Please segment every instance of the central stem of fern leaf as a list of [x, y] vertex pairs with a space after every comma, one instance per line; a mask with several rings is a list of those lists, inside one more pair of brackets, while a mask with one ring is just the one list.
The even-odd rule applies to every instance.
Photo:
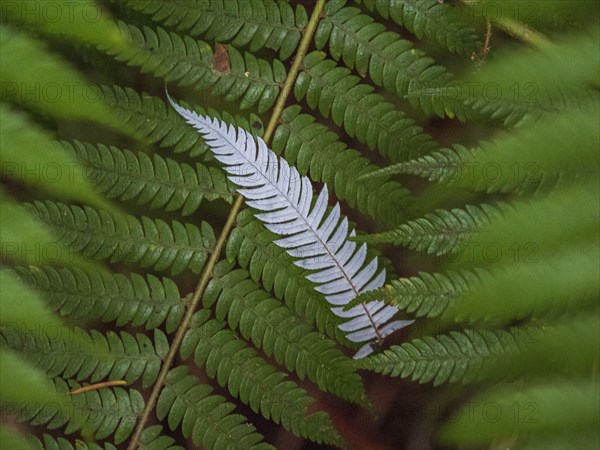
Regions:
[[[185, 315], [166, 356], [159, 375], [138, 422], [128, 446], [128, 450], [136, 450], [139, 446], [140, 439], [150, 415], [154, 409], [160, 393], [165, 383], [167, 376], [191, 322], [192, 317], [212, 276], [212, 272], [220, 257], [222, 250], [235, 222], [238, 213], [241, 209], [243, 202], [243, 197], [239, 196], [232, 206], [226, 223], [220, 235], [204, 270]], [[317, 0], [289, 72], [274, 108], [263, 138], [265, 142], [269, 142], [272, 138], [280, 116], [300, 70], [303, 59], [306, 55], [325, 5], [325, 0]]]

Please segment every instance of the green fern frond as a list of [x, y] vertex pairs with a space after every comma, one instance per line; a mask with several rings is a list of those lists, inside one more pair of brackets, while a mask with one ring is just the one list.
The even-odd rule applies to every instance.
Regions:
[[[348, 149], [338, 136], [322, 124], [316, 123], [312, 116], [300, 113], [302, 108], [296, 105], [285, 109], [282, 113], [279, 126], [275, 132], [272, 145], [273, 151], [285, 157], [288, 162], [296, 167], [302, 175], [310, 175], [311, 180], [322, 181], [332, 187], [338, 199], [347, 202], [350, 207], [358, 209], [374, 218], [392, 224], [397, 224], [404, 219], [408, 201], [408, 191], [397, 182], [384, 179], [366, 184], [356, 180], [361, 175], [378, 169], [373, 165], [356, 150]], [[342, 166], [345, 170], [339, 170]]]
[[86, 168], [87, 178], [96, 185], [97, 189], [109, 198], [118, 198], [122, 201], [136, 199], [138, 204], [149, 204], [150, 209], [163, 208], [167, 211], [182, 209], [182, 216], [190, 215], [198, 209], [203, 199], [212, 200], [221, 198], [231, 203], [234, 191], [234, 187], [228, 181], [223, 171], [219, 168], [196, 163], [195, 167], [153, 154], [151, 157], [141, 152], [136, 153], [101, 144], [84, 143], [77, 141], [70, 142], [62, 141], [62, 147], [77, 158]]
[[[39, 438], [31, 436], [29, 440], [32, 446], [32, 450], [117, 450], [117, 448], [109, 442], [105, 442], [101, 447], [98, 443], [86, 442], [76, 439], [74, 444], [62, 437], [57, 438], [45, 433]], [[161, 435], [163, 428], [159, 425], [153, 425], [144, 430], [141, 437], [139, 450], [184, 450], [184, 448], [175, 444], [175, 439], [169, 436]]]
[[0, 426], [0, 444], [1, 448], [25, 450], [38, 450], [25, 436], [10, 428], [5, 426]]
[[168, 334], [173, 332], [180, 323], [185, 311], [186, 301], [181, 298], [176, 284], [168, 278], [160, 279], [150, 274], [143, 276], [133, 273], [127, 275], [113, 274], [103, 271], [85, 271], [78, 269], [65, 267], [57, 269], [47, 266], [15, 267], [16, 273], [26, 282], [36, 288], [41, 294], [50, 308], [74, 321], [83, 320], [110, 322], [115, 321], [118, 327], [130, 323], [134, 326], [144, 326], [148, 330], [155, 329], [164, 323]]
[[230, 264], [225, 261], [216, 265], [213, 271], [213, 277], [206, 290], [203, 299], [204, 308], [209, 308], [216, 304], [216, 318], [227, 323], [232, 330], [239, 329], [241, 335], [263, 350], [267, 356], [273, 356], [277, 362], [288, 370], [296, 372], [300, 379], [308, 378], [324, 390], [347, 400], [359, 403], [364, 402], [364, 388], [352, 360], [336, 348], [335, 342], [312, 330], [308, 325], [294, 316], [290, 310], [254, 284], [249, 278], [249, 273], [242, 269], [232, 270]]
[[491, 205], [483, 204], [478, 206], [468, 205], [463, 209], [455, 208], [451, 210], [437, 210], [433, 213], [427, 214], [423, 217], [406, 223], [394, 230], [377, 234], [357, 236], [352, 240], [369, 243], [388, 243], [406, 246], [411, 250], [424, 251], [430, 254], [441, 255], [460, 252], [479, 232], [481, 228], [487, 225], [500, 216], [500, 210]]
[[464, 19], [465, 12], [464, 8], [459, 10], [460, 5], [450, 4], [435, 0], [355, 0], [356, 3], [363, 4], [366, 9], [372, 12], [374, 11], [385, 19], [389, 18], [399, 25], [404, 27], [420, 39], [424, 39], [431, 43], [435, 43], [447, 49], [453, 53], [461, 55], [471, 56], [473, 52], [480, 50], [482, 45], [476, 31]]
[[[35, 410], [50, 404], [55, 414], [78, 413], [77, 406], [72, 403], [65, 392], [55, 392], [52, 383], [48, 380], [43, 371], [37, 368], [22, 354], [0, 344], [0, 403], [2, 407], [2, 414], [6, 417], [19, 415], [24, 411]], [[67, 335], [68, 327], [60, 321], [44, 303], [40, 293], [25, 284], [9, 268], [0, 268], [0, 329], [6, 329], [14, 333], [23, 332], [37, 336], [41, 339], [49, 338], [53, 335]], [[0, 436], [2, 448], [8, 445], [17, 443], [23, 440], [21, 436], [0, 424]], [[78, 337], [72, 337], [72, 343], [79, 348], [89, 350], [89, 345]], [[12, 241], [5, 241], [5, 227], [2, 223], [2, 257], [5, 258], [5, 244]], [[2, 216], [8, 213], [3, 206]], [[37, 242], [28, 240], [23, 243], [33, 243]]]
[[556, 258], [558, 249], [567, 248], [578, 243], [586, 243], [591, 246], [597, 245], [600, 220], [600, 207], [599, 188], [597, 180], [587, 182], [582, 181], [574, 186], [562, 189], [556, 189], [547, 195], [515, 201], [488, 225], [478, 237], [474, 251], [466, 252], [457, 260], [457, 264], [484, 265], [492, 262], [497, 265], [536, 264], [541, 260], [548, 260]]
[[407, 174], [419, 176], [430, 181], [435, 181], [441, 183], [446, 183], [457, 180], [463, 170], [465, 162], [472, 158], [472, 151], [461, 145], [456, 144], [449, 148], [443, 148], [439, 150], [412, 160], [392, 165], [360, 176], [360, 181], [371, 180], [378, 177], [384, 177], [396, 174]]
[[[125, 44], [116, 25], [106, 10], [93, 0], [85, 0], [72, 4], [67, 0], [58, 0], [49, 7], [45, 0], [30, 4], [28, 12], [17, 7], [5, 8], [2, 17], [3, 21], [15, 23], [26, 29], [31, 29], [62, 38], [67, 38], [76, 44], [84, 44], [119, 46]], [[61, 14], [68, 8], [69, 14]], [[50, 14], [50, 9], [54, 10], [57, 14]], [[94, 10], [93, 19], [90, 10]]]
[[[597, 176], [600, 159], [596, 143], [600, 141], [600, 132], [595, 116], [584, 112], [570, 111], [571, 112], [554, 117], [495, 141], [481, 146], [480, 150], [473, 152], [473, 158], [468, 162], [474, 170], [462, 170], [458, 182], [479, 191], [494, 192], [529, 192], [554, 186], [558, 180], [570, 183], [573, 179], [592, 178]], [[564, 149], [577, 148], [576, 155]]]
[[80, 440], [76, 439], [74, 443], [63, 437], [55, 437], [45, 433], [41, 437], [29, 436], [28, 440], [32, 450], [118, 450], [115, 446], [109, 443], [106, 443], [102, 446], [96, 443], [87, 443]]
[[514, 93], [516, 99], [495, 97], [501, 88], [494, 85], [486, 92], [477, 92], [473, 90], [472, 85], [467, 82], [466, 86], [453, 88], [436, 90], [435, 95], [444, 96], [453, 96], [463, 91], [469, 91], [465, 103], [470, 109], [477, 113], [479, 117], [487, 118], [497, 121], [506, 127], [524, 127], [535, 123], [544, 118], [557, 114], [565, 104], [579, 103], [577, 99], [568, 98], [560, 92], [538, 93], [537, 86], [529, 83], [520, 84], [512, 88], [521, 90], [525, 92]]
[[[578, 430], [574, 433], [559, 433], [551, 434], [547, 433], [539, 434], [526, 438], [526, 442], [519, 442], [519, 449], [524, 450], [533, 450], [553, 448], [563, 449], [564, 448], [589, 449], [600, 448], [600, 440], [598, 437], [598, 433], [593, 430], [596, 424], [592, 424], [590, 428], [585, 430]], [[533, 412], [531, 408], [526, 412], [527, 416]], [[531, 405], [531, 403], [527, 403], [526, 407]]]
[[[442, 317], [443, 321], [462, 321], [501, 324], [520, 319], [553, 316], [597, 303], [600, 286], [597, 274], [600, 270], [598, 258], [600, 247], [596, 237], [596, 241], [579, 243], [575, 242], [567, 248], [559, 248], [547, 253], [536, 254], [535, 241], [528, 247], [521, 248], [521, 252], [514, 263], [490, 269], [490, 277], [485, 278], [480, 284], [473, 286], [458, 299], [447, 307]], [[491, 250], [493, 255], [502, 250], [502, 246]], [[518, 247], [504, 250], [517, 251]]]
[[[4, 193], [4, 189], [0, 186], [0, 200], [2, 204], [2, 214], [0, 214], [0, 243], [2, 250], [2, 257], [7, 263], [18, 264], [58, 263], [85, 266], [86, 262], [80, 255], [70, 252], [68, 247], [59, 242], [56, 242], [56, 238], [49, 226], [36, 219], [36, 215], [29, 212], [20, 204], [16, 200], [9, 197]], [[22, 317], [27, 318], [28, 313]], [[34, 308], [38, 312], [40, 308]], [[26, 227], [21, 225], [27, 223]], [[4, 274], [1, 268], [0, 273]]]
[[[317, 109], [325, 117], [331, 116], [336, 125], [343, 126], [347, 134], [373, 150], [377, 149], [382, 155], [393, 162], [397, 162], [436, 150], [439, 145], [408, 117], [389, 103], [379, 94], [373, 93], [374, 89], [371, 85], [360, 83], [360, 78], [351, 74], [347, 68], [337, 66], [334, 60], [325, 59], [325, 53], [316, 51], [306, 56], [304, 60], [304, 69], [298, 76], [295, 86], [295, 95], [298, 101], [305, 98], [310, 109]], [[355, 101], [360, 98], [360, 102]]]
[[108, 259], [112, 262], [138, 263], [141, 267], [150, 267], [158, 271], [169, 271], [174, 276], [188, 269], [195, 273], [200, 273], [215, 242], [214, 232], [208, 223], [202, 222], [200, 227], [175, 221], [170, 225], [159, 219], [151, 219], [144, 217], [139, 220], [131, 215], [120, 218], [113, 217], [102, 210], [96, 210], [88, 206], [81, 207], [48, 201], [43, 203], [37, 201], [32, 204], [26, 204], [27, 209], [42, 221], [51, 225], [58, 235], [59, 239], [75, 251], [80, 252], [86, 257], [93, 260], [101, 260]]
[[140, 67], [142, 71], [151, 73], [167, 82], [176, 82], [182, 86], [192, 86], [201, 91], [209, 88], [213, 95], [224, 96], [225, 101], [238, 103], [240, 109], [246, 109], [256, 105], [260, 113], [264, 112], [272, 107], [279, 94], [281, 85], [286, 77], [286, 70], [282, 63], [276, 59], [271, 63], [247, 53], [243, 57], [233, 46], [227, 49], [230, 67], [229, 72], [220, 72], [213, 68], [214, 52], [206, 42], [195, 40], [188, 36], [181, 36], [158, 27], [156, 31], [146, 26], [141, 30], [135, 26], [119, 22], [119, 27], [131, 43], [132, 50], [126, 49], [117, 53], [107, 50], [108, 54], [114, 54], [115, 60], [126, 61], [130, 65]]
[[[592, 373], [600, 362], [600, 351], [597, 344], [600, 340], [600, 327], [596, 308], [592, 308], [561, 318], [557, 322], [546, 323], [537, 327], [520, 327], [515, 329], [521, 336], [519, 340], [522, 344], [517, 351], [512, 351], [498, 356], [497, 365], [502, 368], [502, 376], [509, 378], [548, 379], [549, 376], [563, 376], [572, 377], [578, 374]], [[484, 371], [483, 376], [494, 375], [489, 371]]]
[[[145, 334], [137, 333], [135, 336], [123, 331], [119, 334], [109, 331], [106, 335], [94, 330], [87, 332], [77, 327], [69, 328], [68, 334], [60, 333], [56, 336], [48, 336], [24, 332], [9, 326], [1, 326], [0, 331], [0, 342], [10, 348], [17, 350], [29, 361], [52, 378], [59, 376], [65, 379], [73, 378], [78, 381], [89, 380], [92, 384], [109, 379], [114, 380], [125, 379], [130, 385], [141, 377], [143, 387], [152, 386], [158, 375], [163, 357], [167, 354], [169, 345], [166, 336], [158, 329], [154, 329], [154, 344]], [[89, 350], [78, 345], [79, 340], [90, 342]]]
[[368, 73], [373, 83], [400, 97], [408, 100], [413, 107], [422, 109], [428, 114], [434, 113], [440, 117], [458, 118], [463, 122], [466, 118], [466, 112], [462, 102], [454, 100], [449, 96], [437, 96], [426, 93], [432, 88], [440, 89], [452, 82], [453, 76], [443, 67], [434, 65], [434, 60], [425, 56], [423, 51], [415, 49], [412, 42], [403, 39], [396, 33], [387, 31], [386, 27], [369, 16], [362, 14], [358, 8], [344, 6], [347, 0], [334, 0], [327, 3], [323, 17], [315, 34], [315, 42], [317, 49], [323, 49], [329, 42], [329, 53], [335, 61], [343, 60], [344, 64], [350, 68], [355, 68], [359, 75], [365, 77]]
[[[14, 329], [37, 329], [42, 336], [53, 333], [64, 334], [68, 334], [68, 326], [58, 318], [45, 303], [41, 294], [18, 278], [12, 270], [2, 267], [0, 270], [0, 282], [2, 295], [0, 298], [0, 327], [5, 325]], [[74, 339], [74, 343], [84, 347], [87, 342]]]
[[[96, 192], [90, 183], [85, 179], [83, 171], [74, 158], [62, 149], [52, 145], [52, 135], [24, 114], [12, 110], [4, 103], [0, 103], [0, 144], [2, 151], [0, 158], [0, 174], [14, 180], [58, 195], [65, 199], [86, 201], [100, 207], [110, 208], [113, 206]], [[55, 176], [32, 176], [31, 168], [40, 173], [52, 170]]]
[[[541, 91], [539, 85], [533, 82], [525, 82], [521, 81], [501, 87], [492, 82], [484, 81], [483, 85], [488, 87], [489, 91], [479, 92], [473, 89], [473, 85], [481, 87], [482, 81], [467, 81], [463, 87], [459, 85], [437, 90], [432, 95], [456, 97], [458, 95], [466, 95], [465, 104], [480, 117], [484, 117], [500, 122], [506, 127], [524, 127], [536, 124], [539, 120], [549, 119], [568, 110], [583, 112], [590, 114], [597, 114], [600, 110], [600, 95], [597, 90], [584, 88], [579, 91], [570, 92], [563, 92], [559, 89], [548, 91]], [[512, 94], [506, 98], [497, 98], [503, 88]]]
[[[5, 86], [0, 93], [0, 98], [4, 101], [20, 104], [53, 117], [67, 119], [87, 119], [108, 124], [116, 123], [105, 103], [93, 98], [87, 90], [89, 84], [84, 77], [62, 58], [49, 52], [41, 42], [13, 26], [2, 23], [0, 27], [0, 46], [2, 59], [8, 62], [0, 66], [0, 76]], [[71, 86], [70, 94], [65, 96], [63, 92], [43, 94], [43, 88], [48, 86], [62, 87]], [[33, 14], [42, 18], [44, 14]], [[9, 14], [12, 8], [5, 8]]]
[[[66, 415], [70, 413], [79, 414], [80, 412], [76, 404], [74, 404], [65, 392], [55, 392], [52, 382], [45, 377], [44, 373], [25, 361], [22, 355], [4, 346], [0, 346], [0, 376], [1, 382], [0, 401], [2, 405], [2, 412], [6, 418], [11, 417], [17, 418], [27, 411], [35, 411], [48, 405], [54, 414]], [[3, 449], [11, 443], [23, 442], [22, 436], [2, 424], [0, 428], [0, 441]], [[39, 323], [37, 328], [27, 328], [38, 330], [48, 328], [48, 324]], [[2, 285], [3, 296], [5, 298], [4, 285]], [[6, 320], [2, 314], [3, 321]]]
[[179, 445], [175, 445], [175, 439], [167, 435], [162, 435], [163, 430], [161, 426], [157, 425], [153, 425], [144, 430], [141, 436], [139, 450], [186, 450]]
[[276, 298], [284, 301], [288, 308], [300, 317], [304, 318], [309, 325], [315, 325], [319, 331], [338, 342], [348, 344], [345, 334], [337, 327], [341, 322], [339, 318], [332, 314], [322, 295], [314, 290], [314, 284], [306, 278], [307, 271], [293, 264], [293, 258], [282, 248], [274, 244], [276, 236], [264, 227], [260, 221], [254, 218], [251, 210], [245, 209], [238, 214], [236, 227], [232, 230], [226, 246], [226, 254], [229, 262], [237, 261], [242, 268], [247, 269], [252, 280], [256, 283], [262, 285], [265, 290], [274, 294]]
[[308, 19], [305, 8], [300, 4], [294, 7], [283, 1], [273, 1], [265, 2], [259, 1], [247, 2], [243, 0], [209, 0], [205, 2], [180, 4], [162, 0], [128, 0], [127, 5], [134, 9], [151, 16], [154, 21], [163, 23], [164, 26], [175, 28], [178, 32], [185, 32], [192, 36], [202, 36], [209, 41], [226, 42], [237, 48], [248, 45], [252, 53], [265, 47], [279, 52], [279, 57], [284, 60], [290, 57], [297, 48]]
[[511, 351], [518, 345], [516, 339], [510, 332], [501, 330], [465, 330], [460, 332], [452, 331], [448, 335], [428, 336], [398, 345], [393, 346], [381, 353], [366, 358], [360, 361], [361, 368], [370, 370], [394, 377], [410, 378], [421, 383], [433, 382], [434, 386], [447, 382], [453, 383], [460, 382], [464, 384], [476, 381], [480, 375], [480, 371], [487, 360], [491, 360], [496, 355]]
[[[95, 439], [100, 440], [111, 436], [115, 444], [119, 444], [125, 441], [133, 431], [137, 418], [141, 413], [144, 407], [144, 400], [141, 394], [135, 389], [126, 390], [119, 387], [88, 391], [74, 396], [73, 403], [78, 406], [78, 410], [69, 410], [65, 413], [58, 412], [54, 404], [40, 405], [22, 410], [19, 416], [19, 420], [27, 422], [35, 426], [45, 425], [50, 430], [65, 427], [64, 433], [68, 435], [83, 428], [89, 431]], [[82, 387], [77, 383], [71, 380], [69, 384], [60, 378], [55, 378], [54, 383], [54, 388], [57, 393], [66, 395], [70, 390]]]
[[[167, 108], [165, 102], [161, 99], [144, 93], [140, 94], [130, 88], [101, 86], [102, 97], [121, 121], [128, 124], [136, 131], [138, 136], [151, 142], [160, 142], [160, 147], [173, 147], [175, 153], [189, 152], [189, 157], [206, 156], [208, 148], [201, 136], [189, 127], [179, 115], [171, 108]], [[212, 109], [205, 110], [199, 107], [195, 108], [200, 114], [207, 114], [243, 128], [254, 135], [259, 135], [263, 130], [262, 120], [254, 114], [249, 114], [250, 121], [245, 117], [238, 115], [233, 116], [225, 111], [221, 114]]]
[[232, 331], [224, 328], [223, 324], [214, 320], [207, 321], [210, 314], [206, 309], [196, 313], [191, 326], [185, 336], [181, 346], [181, 358], [186, 359], [193, 355], [195, 364], [199, 367], [204, 366], [208, 376], [216, 379], [220, 386], [226, 386], [231, 394], [249, 406], [256, 413], [260, 413], [266, 418], [272, 420], [297, 435], [319, 443], [327, 443], [343, 447], [341, 438], [333, 426], [329, 417], [325, 412], [319, 411], [308, 414], [307, 409], [316, 401], [292, 381], [286, 379], [286, 375], [267, 363], [257, 355], [256, 351], [242, 340]]
[[[551, 117], [536, 124], [490, 142], [484, 142], [477, 148], [469, 150], [457, 144], [451, 149], [444, 149], [408, 162], [401, 163], [367, 174], [363, 178], [385, 176], [396, 173], [405, 173], [419, 175], [433, 181], [452, 183], [479, 191], [492, 192], [515, 192], [521, 194], [539, 191], [547, 191], [559, 184], [569, 184], [576, 180], [592, 178], [597, 175], [600, 159], [596, 144], [600, 139], [600, 134], [595, 115], [579, 111], [569, 111], [569, 113]], [[576, 156], [564, 149], [578, 148]]]
[[436, 273], [432, 274], [426, 273], [420, 273], [418, 277], [403, 278], [393, 280], [382, 288], [364, 293], [358, 296], [346, 305], [344, 309], [349, 309], [361, 303], [376, 300], [381, 300], [417, 317], [436, 317], [443, 313], [447, 306], [459, 298], [472, 287], [480, 284], [480, 280], [488, 274], [482, 270], [475, 269], [471, 271], [464, 270], [460, 272]]
[[[498, 386], [470, 400], [469, 405], [461, 408], [451, 417], [441, 433], [441, 438], [444, 443], [452, 445], [459, 442], [462, 446], [480, 447], [511, 438], [516, 439], [518, 444], [524, 444], [524, 448], [536, 448], [535, 446], [527, 447], [527, 442], [550, 444], [554, 449], [557, 442], [568, 442], [567, 448], [587, 448], [573, 446], [574, 441], [592, 443], [591, 448], [596, 448], [599, 443], [597, 425], [600, 418], [600, 410], [597, 405], [600, 392], [597, 381], [576, 378], [568, 380], [549, 380], [542, 384], [523, 384]], [[474, 413], [469, 408], [473, 404], [483, 407], [491, 404], [489, 414]]]
[[129, 87], [110, 86], [101, 86], [102, 97], [111, 108], [120, 120], [130, 125], [136, 132], [139, 139], [145, 139], [152, 143], [159, 142], [161, 147], [173, 147], [174, 153], [189, 152], [191, 157], [196, 157], [207, 153], [208, 148], [199, 134], [191, 131], [178, 114], [174, 113], [171, 109], [166, 107], [165, 102], [158, 98], [144, 93], [140, 94]]
[[233, 404], [226, 402], [224, 397], [217, 395], [211, 395], [213, 389], [209, 386], [200, 384], [198, 378], [188, 374], [188, 367], [180, 366], [169, 371], [164, 386], [156, 405], [156, 413], [160, 420], [167, 418], [169, 428], [173, 431], [181, 426], [184, 437], [191, 438], [195, 445], [208, 449], [266, 450], [275, 448], [263, 442], [263, 436], [257, 433], [254, 427], [247, 422], [244, 416], [231, 413], [236, 408]]

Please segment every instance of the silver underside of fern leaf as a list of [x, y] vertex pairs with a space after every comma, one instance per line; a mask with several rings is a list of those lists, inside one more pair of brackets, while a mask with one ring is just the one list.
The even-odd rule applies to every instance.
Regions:
[[349, 320], [339, 326], [349, 340], [356, 343], [367, 342], [353, 357], [357, 359], [369, 355], [384, 338], [395, 331], [408, 325], [414, 321], [389, 321], [398, 309], [378, 301], [372, 301], [344, 311], [343, 307], [360, 293], [381, 287], [385, 281], [385, 270], [378, 270], [377, 257], [365, 264], [367, 253], [366, 244], [359, 246], [347, 238], [356, 234], [349, 230], [348, 219], [341, 216], [339, 202], [327, 213], [329, 196], [326, 184], [315, 199], [312, 184], [308, 177], [300, 175], [297, 169], [270, 150], [261, 138], [256, 138], [244, 130], [209, 117], [201, 116], [176, 104], [167, 94], [169, 101], [175, 110], [191, 125], [200, 132], [217, 160], [223, 163], [229, 179], [239, 187], [238, 192], [245, 197], [248, 205], [261, 212], [256, 215], [271, 232], [284, 237], [274, 242], [296, 259], [295, 264], [313, 272], [306, 277], [315, 283], [317, 291], [324, 294], [334, 314]]

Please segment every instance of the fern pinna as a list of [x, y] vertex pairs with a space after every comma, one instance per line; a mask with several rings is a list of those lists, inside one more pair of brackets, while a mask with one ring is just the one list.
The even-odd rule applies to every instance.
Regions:
[[204, 136], [216, 158], [223, 163], [231, 181], [242, 188], [237, 189], [246, 198], [250, 206], [262, 212], [256, 215], [270, 231], [285, 237], [276, 241], [279, 246], [285, 248], [290, 255], [297, 259], [294, 264], [314, 272], [306, 277], [317, 284], [316, 290], [324, 294], [334, 314], [349, 320], [339, 325], [351, 342], [368, 342], [355, 353], [355, 358], [361, 358], [373, 352], [373, 342], [381, 344], [384, 338], [395, 331], [408, 325], [413, 321], [399, 320], [387, 323], [398, 310], [377, 300], [362, 304], [345, 311], [342, 307], [359, 294], [383, 286], [386, 277], [385, 270], [378, 271], [378, 261], [375, 257], [366, 265], [367, 252], [366, 243], [359, 247], [347, 238], [355, 235], [355, 231], [349, 231], [348, 218], [341, 218], [339, 202], [326, 215], [329, 197], [326, 184], [313, 202], [313, 187], [307, 176], [300, 176], [297, 169], [271, 151], [260, 137], [255, 139], [241, 128], [235, 128], [217, 120], [201, 116], [178, 105], [169, 96], [169, 101], [182, 116]]

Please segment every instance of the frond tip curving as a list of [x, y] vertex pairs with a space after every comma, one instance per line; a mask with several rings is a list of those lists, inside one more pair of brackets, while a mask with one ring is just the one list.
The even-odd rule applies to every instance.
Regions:
[[385, 281], [385, 270], [378, 270], [377, 257], [365, 264], [367, 253], [366, 243], [359, 247], [348, 239], [356, 234], [349, 229], [348, 219], [341, 216], [338, 202], [326, 215], [329, 196], [326, 184], [313, 202], [313, 188], [309, 179], [269, 149], [262, 139], [255, 140], [245, 131], [208, 117], [201, 116], [178, 105], [168, 96], [171, 104], [182, 117], [202, 134], [217, 159], [224, 164], [230, 181], [242, 188], [238, 190], [247, 200], [248, 205], [262, 212], [256, 215], [270, 231], [285, 237], [275, 242], [296, 259], [295, 264], [313, 272], [306, 277], [318, 285], [315, 289], [324, 294], [334, 314], [349, 320], [339, 325], [351, 342], [367, 342], [353, 357], [361, 358], [373, 352], [373, 342], [379, 343], [388, 335], [413, 321], [395, 321], [387, 323], [399, 309], [377, 300], [358, 305], [347, 311], [342, 307], [359, 294], [382, 286]]

